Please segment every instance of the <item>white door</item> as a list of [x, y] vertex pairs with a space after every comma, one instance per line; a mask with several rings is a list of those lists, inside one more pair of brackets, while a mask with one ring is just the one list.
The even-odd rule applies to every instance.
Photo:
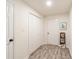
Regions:
[[[26, 9], [24, 8], [27, 6], [23, 7], [23, 6], [19, 4], [19, 2], [16, 3], [16, 2], [13, 4], [12, 0], [8, 1], [10, 0], [7, 0], [7, 41], [6, 39], [7, 43], [6, 45], [7, 47], [7, 59], [23, 59], [28, 55], [27, 51], [28, 53], [28, 14]], [[13, 40], [10, 40], [11, 39]]]
[[59, 31], [58, 23], [59, 25], [58, 21], [50, 19], [48, 20], [46, 20], [45, 23], [45, 34], [47, 39], [47, 43], [52, 44], [59, 45], [59, 33], [58, 29]]
[[31, 53], [39, 47], [42, 43], [44, 41], [43, 36], [43, 20], [37, 16], [33, 15], [34, 14], [29, 14], [29, 55]]
[[13, 58], [14, 54], [14, 51], [13, 53], [14, 49], [13, 48], [14, 45], [13, 38], [14, 40], [13, 35], [13, 4], [12, 0], [7, 0], [7, 7], [6, 5], [7, 9], [7, 17], [6, 15], [7, 19], [7, 36], [6, 40], [7, 38], [6, 42], [7, 44], [6, 45], [7, 55], [7, 59], [15, 59]]

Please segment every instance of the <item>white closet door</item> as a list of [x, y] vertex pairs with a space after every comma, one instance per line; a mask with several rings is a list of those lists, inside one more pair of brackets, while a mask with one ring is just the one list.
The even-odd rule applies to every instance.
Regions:
[[43, 43], [40, 42], [43, 42], [43, 20], [31, 14], [29, 16], [29, 53], [31, 53]]

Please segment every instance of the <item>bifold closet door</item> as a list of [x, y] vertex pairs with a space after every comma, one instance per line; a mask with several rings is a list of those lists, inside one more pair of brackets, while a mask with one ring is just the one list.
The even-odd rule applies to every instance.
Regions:
[[29, 14], [29, 54], [30, 54], [41, 45], [44, 39], [43, 38], [43, 20], [40, 18], [32, 14]]

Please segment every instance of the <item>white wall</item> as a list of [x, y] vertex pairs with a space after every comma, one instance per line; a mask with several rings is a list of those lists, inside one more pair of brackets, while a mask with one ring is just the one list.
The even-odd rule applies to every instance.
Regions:
[[15, 0], [14, 13], [14, 59], [22, 59], [27, 58], [28, 55], [34, 51], [34, 49], [38, 48], [38, 46], [40, 46], [44, 40], [43, 36], [44, 38], [43, 33], [43, 24], [44, 24], [42, 19], [40, 15], [35, 11], [26, 5], [27, 4], [22, 1], [18, 0], [16, 2]]
[[[59, 28], [59, 23], [62, 22], [67, 22], [67, 30], [63, 30], [64, 33], [65, 31], [66, 33], [66, 48], [67, 46], [70, 50], [71, 52], [71, 21], [69, 17], [71, 17], [67, 14], [63, 14], [59, 15], [51, 16], [45, 18], [44, 20], [45, 24], [44, 22], [45, 26], [45, 30], [44, 28], [45, 32], [44, 35], [45, 33], [45, 41], [46, 43], [59, 45], [60, 41], [60, 32], [62, 32], [62, 29], [61, 31]], [[48, 33], [49, 31], [49, 35]]]

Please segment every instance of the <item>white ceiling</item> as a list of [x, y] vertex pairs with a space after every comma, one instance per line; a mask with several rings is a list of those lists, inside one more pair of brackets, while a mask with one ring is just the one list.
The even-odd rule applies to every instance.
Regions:
[[72, 1], [70, 0], [51, 0], [52, 2], [52, 4], [49, 8], [46, 4], [46, 1], [48, 0], [25, 0], [27, 4], [37, 11], [38, 12], [44, 16], [54, 15], [55, 14], [66, 13], [70, 10]]

